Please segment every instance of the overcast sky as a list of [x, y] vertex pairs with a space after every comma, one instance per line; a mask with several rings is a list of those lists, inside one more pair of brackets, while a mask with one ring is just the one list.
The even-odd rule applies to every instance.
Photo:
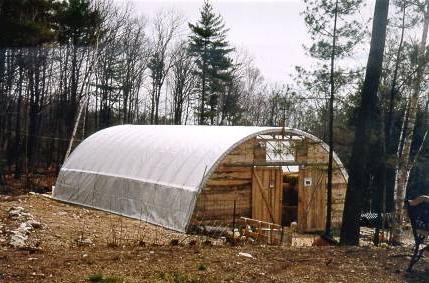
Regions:
[[[293, 73], [295, 65], [308, 66], [313, 61], [306, 55], [302, 45], [310, 42], [303, 19], [300, 13], [304, 7], [303, 0], [211, 0], [216, 12], [221, 14], [227, 26], [230, 30], [228, 36], [230, 43], [236, 47], [245, 49], [255, 60], [256, 65], [268, 81], [277, 82], [285, 82], [290, 80], [289, 76]], [[135, 8], [135, 13], [152, 17], [161, 9], [176, 9], [190, 22], [195, 22], [199, 17], [199, 10], [203, 2], [202, 0], [129, 0]], [[123, 0], [114, 0], [118, 2], [123, 2]]]

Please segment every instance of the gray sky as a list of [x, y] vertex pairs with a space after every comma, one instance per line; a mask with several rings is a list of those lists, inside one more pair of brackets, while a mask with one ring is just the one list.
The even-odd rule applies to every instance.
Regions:
[[[245, 49], [255, 60], [255, 65], [259, 68], [266, 79], [272, 82], [283, 82], [290, 81], [289, 77], [294, 71], [295, 65], [308, 66], [313, 62], [306, 54], [302, 46], [309, 43], [309, 39], [303, 19], [300, 13], [304, 9], [303, 1], [299, 0], [211, 0], [216, 12], [221, 14], [229, 31], [228, 37], [231, 44], [240, 49]], [[178, 9], [187, 21], [194, 22], [199, 18], [199, 10], [203, 2], [202, 0], [128, 0], [134, 5], [136, 14], [142, 14], [150, 18], [163, 9]], [[121, 3], [121, 0], [114, 0]]]

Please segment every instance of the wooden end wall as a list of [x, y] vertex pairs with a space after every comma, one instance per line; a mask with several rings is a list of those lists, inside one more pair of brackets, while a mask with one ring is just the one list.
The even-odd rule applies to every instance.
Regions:
[[205, 186], [198, 197], [191, 223], [196, 224], [201, 222], [213, 222], [217, 220], [227, 223], [232, 223], [233, 219], [234, 199], [236, 202], [236, 215], [251, 218], [252, 176], [252, 167], [225, 166], [225, 164], [241, 162], [250, 162], [265, 160], [265, 149], [259, 146], [259, 143], [254, 138], [238, 146], [229, 154], [224, 159], [208, 180]]
[[[326, 194], [327, 174], [328, 154], [326, 150], [322, 147], [320, 143], [306, 139], [297, 146], [296, 159], [305, 163], [314, 165], [305, 166], [299, 172], [299, 200], [300, 202], [298, 214], [301, 214], [303, 218], [299, 226], [304, 227], [306, 231], [316, 231], [325, 226], [326, 212]], [[332, 228], [339, 228], [341, 225], [345, 199], [345, 195], [347, 187], [347, 181], [342, 173], [341, 168], [334, 162], [332, 201]], [[311, 177], [313, 181], [313, 185], [309, 188], [304, 187], [304, 177]]]
[[[240, 145], [227, 155], [210, 177], [198, 197], [190, 224], [211, 224], [220, 225], [220, 223], [229, 224], [233, 222], [233, 215], [234, 199], [236, 202], [236, 215], [251, 218], [252, 214], [252, 167], [246, 166], [224, 166], [230, 163], [250, 163], [260, 161], [265, 161], [265, 148], [260, 146], [258, 141], [254, 138]], [[326, 171], [328, 156], [326, 150], [321, 147], [320, 143], [305, 139], [296, 143], [296, 161], [306, 163], [313, 163], [324, 164], [325, 167], [305, 166], [299, 172], [299, 206], [298, 215], [302, 216], [300, 224], [302, 231], [317, 231], [324, 227], [326, 215], [326, 186], [327, 176]], [[332, 221], [333, 227], [340, 227], [341, 223], [345, 197], [346, 181], [339, 168], [334, 166], [333, 191], [333, 202]], [[319, 184], [314, 184], [311, 190], [303, 187], [304, 177], [311, 177]]]

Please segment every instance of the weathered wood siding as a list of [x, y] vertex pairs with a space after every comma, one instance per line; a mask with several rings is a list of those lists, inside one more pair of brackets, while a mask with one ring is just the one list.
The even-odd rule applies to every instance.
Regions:
[[[296, 160], [309, 165], [304, 165], [299, 172], [299, 198], [298, 221], [299, 228], [303, 231], [316, 231], [324, 229], [326, 218], [326, 194], [327, 174], [328, 154], [326, 150], [322, 147], [320, 143], [308, 140], [305, 140], [297, 144]], [[334, 163], [332, 201], [332, 228], [339, 228], [341, 224], [344, 205], [347, 182], [338, 165]], [[308, 187], [304, 187], [304, 179], [309, 176], [312, 180], [312, 186]]]
[[193, 216], [193, 223], [204, 222], [213, 222], [217, 220], [229, 223], [233, 222], [233, 214], [234, 200], [236, 203], [236, 216], [251, 217], [252, 187], [252, 167], [224, 166], [227, 164], [241, 162], [251, 162], [260, 160], [265, 157], [265, 149], [260, 146], [254, 138], [236, 147], [231, 153], [226, 156], [218, 167], [210, 177], [200, 194], [197, 201]]
[[283, 183], [283, 174], [281, 168], [277, 167], [256, 167], [253, 169], [252, 188], [252, 218], [255, 219], [267, 222], [281, 225], [282, 221]]

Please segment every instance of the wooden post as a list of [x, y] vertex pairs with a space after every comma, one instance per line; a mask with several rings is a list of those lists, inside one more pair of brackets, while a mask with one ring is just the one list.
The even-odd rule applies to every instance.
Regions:
[[235, 236], [235, 225], [236, 209], [236, 200], [234, 200], [233, 209], [233, 239]]

